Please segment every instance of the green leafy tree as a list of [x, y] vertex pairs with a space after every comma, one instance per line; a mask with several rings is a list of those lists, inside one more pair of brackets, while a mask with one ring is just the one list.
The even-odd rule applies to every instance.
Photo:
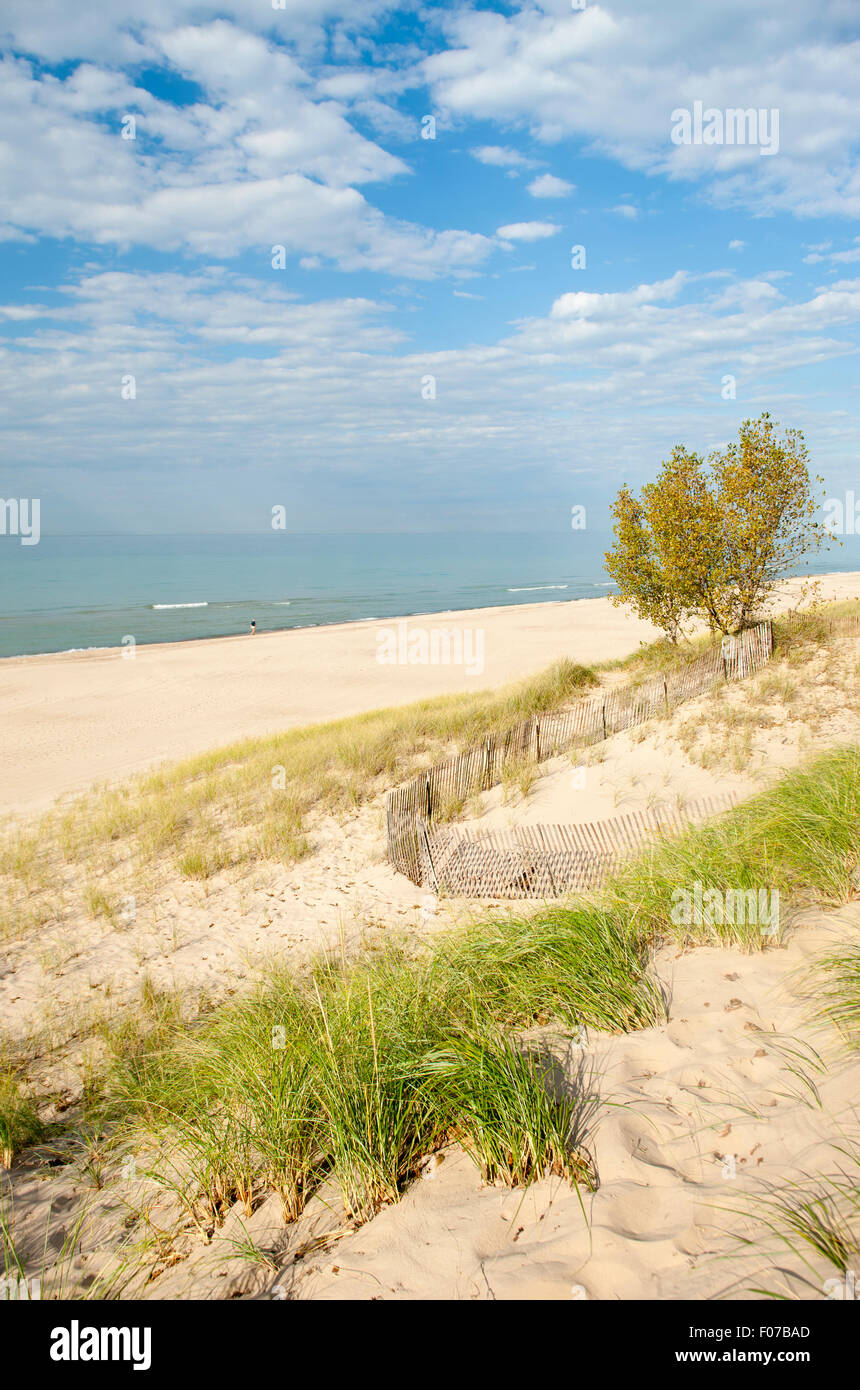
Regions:
[[790, 429], [778, 436], [778, 427], [766, 411], [758, 420], [746, 420], [740, 428], [738, 442], [712, 454], [706, 466], [701, 457], [678, 445], [654, 482], [645, 485], [637, 499], [624, 485], [612, 505], [615, 544], [606, 554], [606, 569], [620, 590], [612, 601], [633, 606], [639, 614], [663, 628], [672, 641], [677, 641], [686, 620], [703, 619], [713, 631], [737, 632], [750, 623], [784, 573], [827, 540], [826, 528], [815, 519], [816, 506], [803, 435]]

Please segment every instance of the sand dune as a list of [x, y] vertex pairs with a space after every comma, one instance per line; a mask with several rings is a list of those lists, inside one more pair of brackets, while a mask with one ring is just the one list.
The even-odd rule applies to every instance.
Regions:
[[[153, 876], [138, 901], [135, 922], [114, 925], [103, 916], [95, 918], [72, 893], [62, 914], [54, 906], [41, 929], [4, 944], [5, 969], [0, 982], [0, 1006], [5, 1032], [18, 1039], [39, 1025], [48, 999], [61, 1016], [83, 999], [94, 1007], [135, 1001], [145, 977], [160, 989], [223, 997], [225, 990], [248, 983], [255, 965], [271, 955], [296, 962], [323, 946], [334, 949], [381, 937], [393, 927], [420, 935], [463, 917], [472, 907], [462, 900], [440, 901], [396, 872], [385, 858], [383, 792], [344, 819], [313, 815], [307, 827], [314, 852], [294, 865], [260, 862], [240, 871], [227, 870], [202, 883], [184, 879], [169, 865], [163, 881]], [[540, 823], [587, 823], [650, 807], [729, 793], [742, 800], [802, 763], [812, 753], [847, 742], [860, 743], [860, 710], [849, 708], [847, 691], [860, 651], [860, 638], [841, 639], [838, 661], [818, 656], [804, 670], [803, 683], [789, 707], [759, 693], [761, 684], [779, 672], [776, 665], [726, 691], [723, 699], [709, 693], [678, 707], [671, 716], [613, 736], [591, 749], [547, 761], [525, 798], [515, 789], [507, 802], [501, 785], [481, 795], [481, 815], [465, 823], [480, 829]], [[731, 746], [712, 759], [683, 740], [687, 725], [707, 742], [735, 710], [755, 717], [754, 736], [739, 769], [732, 765], [739, 751]], [[110, 887], [117, 897], [131, 890], [121, 864]]]
[[[337, 1189], [314, 1195], [299, 1221], [285, 1226], [278, 1197], [272, 1195], [250, 1215], [237, 1202], [210, 1241], [203, 1241], [172, 1193], [143, 1171], [124, 1177], [119, 1159], [104, 1157], [99, 1189], [72, 1165], [46, 1176], [37, 1164], [16, 1169], [15, 1214], [21, 1246], [38, 1259], [48, 1223], [68, 1222], [67, 1212], [87, 1208], [78, 1251], [65, 1275], [70, 1291], [107, 1268], [126, 1251], [128, 1212], [146, 1211], [145, 1230], [160, 1232], [158, 1244], [127, 1292], [158, 1299], [342, 1299], [591, 1300], [749, 1298], [755, 1289], [800, 1299], [824, 1300], [835, 1269], [809, 1251], [806, 1263], [756, 1220], [754, 1202], [791, 1183], [807, 1184], [846, 1167], [837, 1146], [858, 1141], [860, 1062], [831, 1026], [812, 1023], [814, 963], [822, 953], [858, 936], [860, 906], [855, 902], [837, 911], [808, 910], [797, 915], [785, 945], [756, 956], [718, 948], [662, 949], [654, 967], [670, 999], [667, 1024], [618, 1037], [594, 1032], [559, 1056], [564, 1079], [588, 1098], [583, 1108], [584, 1139], [600, 1180], [596, 1191], [578, 1190], [560, 1179], [545, 1179], [524, 1190], [485, 1184], [467, 1154], [453, 1146], [431, 1161], [401, 1200], [355, 1230], [346, 1223]], [[261, 1258], [241, 1258], [241, 1250], [256, 1247]]]
[[[316, 1194], [298, 1223], [286, 1226], [276, 1196], [248, 1215], [238, 1204], [206, 1244], [168, 1188], [151, 1176], [125, 1178], [114, 1156], [101, 1155], [97, 1191], [83, 1159], [48, 1171], [37, 1157], [14, 1168], [15, 1226], [35, 1262], [71, 1212], [88, 1214], [67, 1279], [79, 1288], [126, 1249], [129, 1211], [141, 1212], [138, 1237], [159, 1236], [135, 1286], [147, 1297], [574, 1299], [743, 1297], [752, 1287], [820, 1299], [831, 1268], [805, 1268], [742, 1213], [748, 1196], [837, 1168], [836, 1141], [858, 1137], [860, 1065], [832, 1029], [811, 1023], [806, 969], [826, 948], [857, 938], [860, 910], [854, 901], [835, 913], [812, 908], [795, 916], [784, 945], [751, 956], [724, 949], [661, 950], [653, 966], [669, 997], [668, 1023], [626, 1036], [593, 1034], [560, 1056], [560, 1078], [585, 1092], [585, 1141], [601, 1180], [595, 1193], [581, 1193], [555, 1178], [518, 1191], [483, 1185], [466, 1153], [451, 1147], [397, 1203], [357, 1230], [348, 1228], [337, 1192]], [[139, 999], [142, 984], [220, 999], [248, 987], [256, 965], [270, 954], [294, 964], [323, 945], [372, 944], [394, 925], [414, 935], [432, 932], [478, 905], [434, 903], [383, 861], [380, 796], [342, 821], [322, 816], [309, 826], [314, 853], [294, 866], [257, 865], [249, 875], [156, 884], [133, 922], [116, 927], [92, 914], [47, 921], [7, 946], [0, 1005], [10, 1038], [21, 1041], [49, 1017], [64, 1054], [44, 1059], [45, 1077], [62, 1090], [89, 1044], [81, 1009], [114, 1013]], [[174, 752], [188, 753], [229, 737], [418, 696], [465, 683], [462, 669], [378, 666], [367, 624], [252, 639], [143, 649], [132, 664], [104, 653], [3, 663], [0, 681], [9, 722], [31, 758], [6, 789], [7, 803], [29, 808], [97, 775], [110, 778]], [[744, 797], [821, 749], [860, 738], [855, 676], [858, 640], [851, 638], [794, 672], [800, 688], [781, 697], [757, 689], [780, 674], [774, 666], [720, 696], [705, 695], [641, 729], [616, 735], [589, 752], [584, 782], [568, 759], [553, 759], [525, 798], [503, 803], [500, 787], [484, 794], [476, 826], [610, 817], [636, 807], [727, 791]], [[488, 612], [486, 684], [539, 669], [557, 655], [593, 660], [634, 648], [645, 628], [599, 601]], [[293, 686], [294, 718], [285, 718], [279, 701], [298, 650], [318, 654]], [[860, 576], [834, 576], [822, 588], [831, 597], [854, 596]], [[215, 697], [233, 689], [246, 701], [238, 712]], [[739, 766], [734, 743], [752, 729]], [[1, 752], [4, 766], [13, 758], [15, 733]], [[239, 1258], [249, 1241], [263, 1258]], [[478, 624], [471, 612], [445, 621]], [[64, 704], [65, 679], [78, 693]]]
[[[677, 957], [673, 948], [662, 952], [655, 966], [671, 996], [670, 1021], [664, 1026], [618, 1037], [592, 1035], [577, 1058], [596, 1101], [589, 1141], [601, 1177], [598, 1192], [580, 1194], [563, 1181], [546, 1179], [524, 1192], [484, 1185], [472, 1161], [453, 1149], [428, 1181], [415, 1183], [402, 1202], [338, 1243], [336, 1249], [293, 1262], [264, 1283], [270, 1297], [280, 1288], [299, 1299], [536, 1299], [583, 1300], [743, 1298], [756, 1286], [801, 1298], [824, 1298], [824, 1281], [835, 1272], [821, 1260], [810, 1269], [746, 1216], [746, 1199], [770, 1187], [839, 1170], [838, 1126], [857, 1137], [860, 1062], [843, 1051], [835, 1034], [810, 1027], [805, 966], [837, 942], [857, 938], [860, 910], [854, 903], [836, 914], [805, 913], [786, 948], [751, 957], [728, 949], [700, 948]], [[791, 1045], [805, 1058], [799, 1070], [816, 1086], [818, 1097], [789, 1066]], [[741, 1237], [753, 1237], [753, 1249], [742, 1249]], [[827, 1070], [817, 1069], [813, 1047]]]

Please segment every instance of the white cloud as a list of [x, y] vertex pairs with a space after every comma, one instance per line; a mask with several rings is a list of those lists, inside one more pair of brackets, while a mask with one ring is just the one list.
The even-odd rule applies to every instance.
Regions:
[[225, 17], [249, 31], [288, 41], [301, 51], [314, 52], [325, 45], [324, 24], [336, 24], [332, 48], [343, 47], [343, 29], [368, 27], [389, 8], [387, 0], [287, 0], [283, 9], [275, 9], [270, 0], [150, 0], [142, 7], [139, 0], [101, 0], [97, 6], [58, 0], [4, 0], [0, 22], [1, 47], [35, 55], [49, 62], [86, 58], [106, 62], [142, 62], [157, 54], [157, 34], [189, 23], [202, 24]]
[[504, 225], [497, 229], [497, 235], [504, 240], [531, 242], [547, 238], [554, 235], [561, 230], [556, 224], [539, 221], [531, 221]]
[[576, 186], [549, 173], [537, 176], [527, 187], [527, 191], [535, 198], [555, 198], [567, 196], [574, 191]]
[[821, 246], [812, 249], [804, 259], [805, 264], [816, 264], [822, 262], [829, 262], [836, 265], [860, 261], [860, 237], [855, 237], [853, 246], [839, 251], [830, 250], [831, 243], [825, 243]]
[[625, 203], [621, 203], [613, 207], [611, 211], [629, 220], [636, 220], [639, 215], [639, 209], [633, 205]]
[[484, 146], [474, 148], [470, 150], [471, 155], [481, 163], [495, 167], [510, 168], [533, 167], [535, 162], [512, 148], [499, 146]]
[[734, 239], [729, 242], [729, 249], [735, 251], [743, 250], [746, 244], [745, 241], [738, 239]]
[[[480, 488], [497, 496], [500, 472], [515, 486], [540, 464], [546, 489], [569, 487], [571, 420], [575, 415], [577, 467], [611, 484], [626, 465], [650, 472], [676, 441], [709, 447], [733, 431], [735, 412], [771, 408], [788, 394], [782, 374], [851, 355], [860, 315], [860, 280], [840, 282], [792, 304], [757, 280], [721, 288], [683, 272], [614, 293], [570, 292], [496, 342], [439, 351], [416, 351], [404, 337], [397, 312], [368, 299], [303, 301], [281, 289], [276, 271], [262, 281], [211, 268], [192, 275], [111, 272], [91, 275], [67, 287], [61, 308], [30, 304], [27, 317], [11, 323], [0, 358], [8, 389], [4, 429], [19, 466], [31, 472], [49, 458], [105, 476], [134, 465], [134, 478], [149, 479], [163, 469], [230, 469], [240, 498], [269, 470], [283, 468], [285, 438], [290, 442], [291, 478], [313, 474], [316, 496], [326, 498], [337, 478], [361, 479], [361, 497], [403, 488], [403, 506], [414, 508], [423, 490], [469, 501]], [[786, 418], [802, 427], [809, 417], [827, 425], [818, 434], [838, 458], [860, 444], [855, 425], [792, 400]], [[725, 371], [738, 377], [739, 401], [728, 426], [719, 385]], [[132, 405], [120, 399], [121, 376], [136, 375], [138, 398]], [[429, 372], [437, 381], [432, 413], [421, 397], [421, 380]]]
[[753, 312], [758, 307], [779, 302], [784, 298], [778, 289], [765, 278], [744, 281], [728, 286], [711, 301], [711, 308], [717, 310], [728, 308], [739, 308]]
[[[226, 497], [282, 479], [288, 455], [290, 487], [310, 479], [324, 520], [337, 479], [349, 478], [350, 498], [372, 530], [379, 496], [402, 496], [406, 523], [443, 498], [460, 525], [469, 505], [508, 507], [518, 479], [529, 496], [539, 467], [541, 506], [555, 485], [568, 498], [573, 441], [576, 468], [605, 484], [625, 468], [650, 471], [679, 439], [703, 447], [731, 435], [736, 418], [787, 402], [790, 423], [812, 422], [832, 455], [854, 458], [860, 443], [856, 426], [826, 404], [827, 375], [819, 373], [813, 407], [800, 395], [806, 369], [852, 356], [860, 324], [860, 280], [838, 281], [794, 302], [774, 287], [780, 271], [741, 281], [725, 270], [675, 276], [600, 293], [569, 290], [495, 339], [428, 352], [420, 349], [422, 292], [396, 281], [383, 293], [317, 298], [329, 267], [426, 279], [475, 275], [502, 241], [533, 244], [561, 230], [552, 220], [506, 223], [494, 236], [403, 221], [374, 207], [374, 185], [418, 183], [411, 166], [451, 169], [450, 199], [457, 198], [451, 132], [475, 159], [523, 183], [534, 198], [566, 197], [574, 186], [543, 168], [567, 169], [557, 150], [561, 138], [648, 175], [699, 182], [717, 204], [804, 215], [860, 211], [855, 151], [860, 105], [846, 0], [726, 0], [718, 8], [674, 0], [597, 0], [575, 13], [567, 0], [528, 0], [519, 7], [437, 6], [433, 22], [398, 42], [377, 21], [391, 12], [384, 0], [290, 0], [282, 12], [264, 0], [107, 0], [94, 7], [57, 0], [5, 0], [0, 26], [12, 39], [0, 91], [0, 157], [6, 206], [0, 238], [30, 243], [35, 234], [83, 244], [89, 271], [57, 292], [31, 288], [0, 311], [6, 454], [33, 479], [40, 469], [68, 477], [70, 494], [87, 476], [153, 496], [152, 479], [220, 470], [220, 504], [233, 523]], [[694, 103], [780, 108], [780, 152], [771, 158], [738, 148], [672, 146], [671, 110]], [[199, 259], [168, 272], [104, 269], [92, 248], [106, 248], [105, 264], [149, 265], [150, 257], [113, 255], [142, 247]], [[860, 241], [808, 244], [808, 261], [830, 270], [860, 260]], [[178, 102], [153, 97], [136, 74], [162, 68], [187, 92]], [[270, 269], [271, 247], [283, 244], [303, 269], [293, 276]], [[419, 111], [437, 112], [440, 138], [433, 147], [420, 142]], [[738, 405], [723, 403], [719, 383], [727, 370], [738, 377]], [[118, 383], [127, 370], [138, 377], [138, 401], [122, 403]], [[123, 113], [137, 115], [138, 141], [119, 139]], [[211, 261], [247, 252], [242, 276]], [[419, 89], [426, 74], [432, 87], [399, 111], [399, 95]], [[438, 380], [432, 409], [420, 396], [427, 372]], [[624, 193], [615, 211], [632, 219], [635, 197]], [[444, 297], [481, 298], [448, 285]], [[560, 287], [589, 281], [561, 273]], [[494, 123], [473, 134], [471, 118]]]
[[[495, 121], [501, 130], [527, 127], [538, 140], [551, 145], [566, 136], [585, 141], [588, 150], [620, 161], [630, 168], [680, 179], [701, 180], [718, 205], [750, 207], [757, 215], [781, 209], [799, 216], [860, 214], [860, 86], [857, 82], [860, 40], [852, 37], [845, 0], [761, 0], [753, 7], [744, 0], [725, 0], [724, 4], [691, 6], [687, 0], [662, 0], [658, 18], [639, 0], [602, 0], [572, 14], [560, 0], [542, 0], [510, 14], [462, 7], [445, 15], [448, 50], [429, 56], [423, 65], [437, 106], [452, 117]], [[757, 147], [672, 144], [670, 137], [672, 111], [699, 102], [718, 108], [779, 110], [779, 153], [763, 159]]]
[[[273, 245], [284, 245], [289, 253], [319, 255], [348, 270], [369, 269], [422, 278], [469, 272], [492, 252], [491, 239], [463, 230], [425, 228], [384, 216], [352, 185], [408, 173], [407, 165], [355, 131], [335, 102], [314, 103], [303, 93], [306, 80], [292, 58], [220, 21], [205, 29], [183, 30], [161, 37], [160, 46], [185, 75], [212, 88], [212, 102], [176, 108], [120, 76], [83, 65], [63, 80], [38, 74], [28, 62], [7, 59], [1, 69], [0, 152], [13, 235], [36, 233], [125, 248], [134, 245], [227, 258], [251, 247], [267, 258]], [[121, 139], [121, 120], [126, 111], [136, 115], [137, 139]]]

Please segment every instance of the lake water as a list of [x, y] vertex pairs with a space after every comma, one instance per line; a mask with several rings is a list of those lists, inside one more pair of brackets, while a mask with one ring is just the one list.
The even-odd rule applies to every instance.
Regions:
[[[569, 530], [545, 533], [378, 535], [293, 535], [279, 531], [258, 535], [42, 537], [36, 546], [24, 546], [16, 536], [0, 536], [0, 657], [120, 645], [125, 635], [139, 642], [178, 641], [246, 632], [253, 618], [261, 631], [461, 609], [593, 597], [612, 592], [602, 564], [611, 537], [594, 532]], [[816, 559], [816, 572], [860, 568], [860, 556], [848, 542], [840, 550]]]

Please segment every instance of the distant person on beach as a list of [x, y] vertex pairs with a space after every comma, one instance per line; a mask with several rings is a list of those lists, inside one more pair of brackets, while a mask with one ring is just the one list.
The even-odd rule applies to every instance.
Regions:
[[256, 621], [251, 619], [250, 628], [250, 635], [254, 635], [256, 631]]

